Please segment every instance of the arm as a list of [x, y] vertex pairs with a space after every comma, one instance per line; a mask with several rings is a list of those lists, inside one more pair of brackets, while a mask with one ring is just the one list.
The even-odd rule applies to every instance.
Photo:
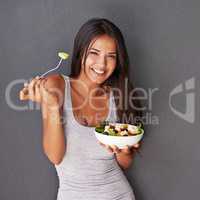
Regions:
[[[60, 77], [56, 75], [53, 75], [48, 77], [45, 83], [45, 87], [48, 91], [48, 95], [52, 92], [52, 95], [56, 93], [57, 93], [57, 100], [53, 99], [53, 96], [47, 96], [46, 101], [46, 103], [44, 99], [42, 104], [41, 105], [42, 111], [43, 133], [43, 148], [46, 155], [50, 161], [54, 164], [59, 164], [62, 160], [64, 156], [66, 147], [66, 144], [64, 131], [62, 119], [63, 115], [64, 90], [63, 83]], [[50, 89], [54, 89], [52, 90], [50, 92]], [[53, 109], [52, 108], [51, 110], [52, 106], [54, 106]]]
[[20, 92], [20, 100], [30, 100], [39, 103], [41, 107], [42, 112], [43, 132], [43, 142], [42, 140], [44, 152], [51, 162], [55, 164], [59, 164], [61, 162], [65, 152], [66, 146], [65, 138], [62, 121], [62, 114], [64, 98], [64, 94], [65, 84], [63, 79], [58, 75], [51, 75], [44, 78], [35, 77], [29, 84], [27, 83], [25, 84], [23, 89]]
[[115, 154], [115, 157], [119, 165], [123, 170], [128, 169], [128, 168], [131, 164], [132, 163], [135, 151], [137, 149], [140, 147], [140, 144], [138, 143], [132, 146], [126, 146], [125, 148], [121, 149], [120, 150], [117, 146], [113, 145], [106, 145], [100, 142], [99, 143], [99, 144], [106, 148], [108, 151]]
[[65, 153], [65, 149], [66, 143], [65, 138], [62, 121], [61, 119], [62, 117], [62, 112], [58, 109], [59, 110], [54, 110], [53, 112], [44, 106], [42, 108], [43, 134], [43, 146], [44, 152], [50, 161], [54, 164], [59, 164], [62, 160], [63, 157]]
[[125, 154], [121, 152], [118, 153], [117, 154], [116, 152], [115, 157], [120, 167], [124, 170], [128, 169], [131, 164], [132, 164], [134, 155], [134, 152], [133, 152], [129, 154]]

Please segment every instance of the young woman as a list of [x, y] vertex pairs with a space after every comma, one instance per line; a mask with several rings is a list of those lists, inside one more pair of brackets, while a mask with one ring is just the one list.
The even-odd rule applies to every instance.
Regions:
[[136, 123], [138, 119], [141, 115], [139, 111], [139, 104], [136, 100], [128, 101], [128, 106], [126, 98], [129, 98], [133, 88], [128, 80], [128, 70], [129, 62], [124, 40], [119, 28], [107, 19], [94, 18], [88, 21], [81, 27], [75, 38], [71, 67], [71, 72], [69, 76], [61, 75], [51, 75], [45, 78], [34, 78], [29, 84], [25, 84], [25, 86], [21, 92], [21, 100], [31, 100], [40, 103], [42, 109], [43, 129], [43, 145], [44, 151], [51, 162], [55, 165], [59, 179], [59, 187], [57, 200], [76, 200], [80, 199], [85, 200], [135, 200], [134, 194], [122, 170], [127, 169], [130, 165], [133, 159], [134, 150], [139, 147], [139, 144], [119, 150], [116, 146], [111, 146], [100, 144], [95, 137], [94, 133], [94, 127], [104, 120], [116, 122]]

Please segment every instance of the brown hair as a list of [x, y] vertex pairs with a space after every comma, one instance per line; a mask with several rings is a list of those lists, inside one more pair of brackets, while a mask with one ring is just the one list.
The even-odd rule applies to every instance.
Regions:
[[[106, 19], [102, 18], [93, 18], [88, 21], [82, 25], [75, 38], [72, 58], [71, 67], [71, 72], [69, 76], [73, 78], [77, 77], [80, 73], [82, 60], [83, 58], [84, 64], [86, 59], [89, 46], [92, 40], [98, 37], [98, 36], [106, 34], [115, 40], [117, 48], [117, 61], [115, 69], [111, 75], [103, 84], [112, 87], [115, 101], [117, 108], [118, 122], [135, 124], [141, 121], [142, 113], [140, 108], [141, 106], [139, 100], [133, 97], [137, 97], [138, 95], [135, 90], [133, 93], [134, 88], [128, 77], [129, 59], [123, 36], [119, 28], [110, 21]], [[131, 93], [133, 101], [132, 100], [131, 106], [128, 100], [128, 105], [126, 100], [130, 98]], [[120, 95], [120, 99], [118, 91], [120, 91]]]

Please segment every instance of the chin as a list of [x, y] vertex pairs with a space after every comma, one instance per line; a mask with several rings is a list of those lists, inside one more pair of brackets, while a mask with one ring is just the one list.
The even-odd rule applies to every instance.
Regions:
[[108, 74], [106, 72], [103, 74], [97, 74], [91, 69], [88, 74], [88, 76], [92, 82], [96, 84], [100, 84], [104, 83], [107, 79], [108, 78]]
[[93, 77], [90, 77], [91, 82], [95, 84], [98, 84], [99, 85], [103, 83], [106, 79], [100, 79], [98, 78], [94, 79]]

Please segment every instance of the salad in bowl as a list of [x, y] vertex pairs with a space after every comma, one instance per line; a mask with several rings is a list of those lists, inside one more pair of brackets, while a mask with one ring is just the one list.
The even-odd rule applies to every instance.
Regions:
[[95, 135], [96, 137], [99, 141], [100, 142], [106, 145], [115, 145], [119, 148], [123, 148], [128, 145], [129, 146], [131, 146], [139, 142], [142, 138], [144, 134], [144, 130], [141, 123], [140, 123], [136, 125], [121, 123], [113, 123], [106, 121], [105, 121], [101, 123], [96, 127], [95, 128]]

